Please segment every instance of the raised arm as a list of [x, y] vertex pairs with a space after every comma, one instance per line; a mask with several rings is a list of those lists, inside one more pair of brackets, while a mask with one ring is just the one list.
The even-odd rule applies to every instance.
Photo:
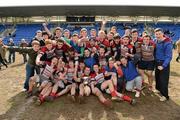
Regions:
[[126, 53], [126, 56], [131, 58], [132, 62], [136, 65], [140, 60], [141, 59], [139, 55], [137, 54], [133, 54], [135, 55], [128, 53]]
[[121, 64], [120, 61], [116, 61], [114, 64], [115, 69], [116, 68], [118, 76], [122, 77], [123, 76], [123, 72], [120, 66], [117, 66]]
[[12, 46], [3, 46], [4, 48], [15, 51], [16, 52], [28, 53], [34, 49], [31, 47], [26, 47]]
[[103, 20], [101, 26], [101, 30], [104, 31], [105, 31], [105, 26], [107, 22], [108, 21]]
[[42, 24], [45, 30], [48, 34], [50, 37], [52, 34], [48, 28], [46, 23], [44, 23]]

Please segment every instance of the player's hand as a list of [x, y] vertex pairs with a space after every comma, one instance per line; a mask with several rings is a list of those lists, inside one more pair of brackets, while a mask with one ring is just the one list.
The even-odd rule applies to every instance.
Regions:
[[116, 63], [115, 61], [114, 66], [117, 66], [117, 62]]
[[93, 82], [92, 80], [91, 85], [95, 85], [96, 84], [94, 80]]
[[122, 63], [120, 61], [116, 61], [117, 65], [120, 65]]
[[74, 56], [77, 57], [81, 56], [80, 55], [79, 53], [75, 52]]
[[134, 46], [134, 42], [130, 42], [131, 45]]
[[113, 46], [114, 42], [112, 40], [110, 43], [110, 46]]
[[43, 62], [41, 61], [36, 61], [36, 65], [39, 65], [37, 66], [42, 65], [43, 65]]
[[2, 48], [11, 48], [9, 46], [5, 45], [3, 45]]
[[78, 66], [79, 64], [79, 62], [77, 61], [75, 61], [75, 66]]
[[120, 61], [116, 61], [114, 64], [114, 67], [117, 69], [120, 67], [118, 66], [122, 63]]
[[81, 42], [85, 42], [90, 40], [89, 39], [85, 37], [83, 37], [82, 39], [81, 37]]
[[126, 53], [125, 56], [130, 56], [130, 54], [128, 53]]
[[64, 78], [63, 74], [61, 73], [59, 73], [59, 79], [63, 80]]
[[45, 23], [42, 24], [43, 26], [47, 26], [47, 24]]
[[40, 61], [36, 61], [36, 65], [40, 66], [38, 65], [40, 65]]
[[66, 85], [67, 81], [68, 80], [63, 80]]
[[163, 66], [158, 66], [159, 71], [160, 70], [163, 70], [164, 69]]
[[108, 21], [104, 20], [103, 19], [102, 24], [106, 24], [107, 22]]
[[129, 53], [126, 53], [125, 56], [128, 57], [133, 57], [135, 56]]
[[109, 54], [109, 52], [107, 52], [106, 51], [105, 56], [108, 56]]

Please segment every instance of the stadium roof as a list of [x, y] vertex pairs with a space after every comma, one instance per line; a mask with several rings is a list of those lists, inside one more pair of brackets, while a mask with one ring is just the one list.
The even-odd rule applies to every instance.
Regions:
[[180, 16], [180, 5], [180, 1], [176, 0], [151, 0], [147, 1], [137, 0], [112, 0], [103, 0], [103, 2], [99, 0], [65, 0], [67, 1], [61, 0], [52, 0], [51, 2], [43, 0], [15, 0], [17, 1], [11, 0], [1, 0], [0, 3], [0, 16], [2, 17], [17, 16], [15, 17], [24, 16], [50, 16], [71, 15], [99, 15], [114, 16], [118, 15], [119, 16]]
[[3, 17], [7, 17], [11, 16], [14, 17], [33, 16], [54, 16], [59, 15], [57, 16], [64, 15], [96, 15], [117, 16], [115, 15], [122, 16], [180, 16], [180, 12], [176, 12], [179, 11], [180, 11], [180, 7], [161, 7], [133, 6], [134, 7], [130, 6], [30, 6], [26, 7], [0, 7], [0, 16]]

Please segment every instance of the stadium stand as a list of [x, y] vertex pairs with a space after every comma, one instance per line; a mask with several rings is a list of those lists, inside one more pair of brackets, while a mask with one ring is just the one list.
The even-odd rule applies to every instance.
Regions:
[[[170, 36], [171, 37], [173, 41], [177, 41], [180, 37], [178, 33], [180, 33], [180, 24], [167, 23], [163, 23], [153, 24], [151, 23], [145, 26], [145, 24], [141, 23], [136, 24], [132, 23], [127, 23], [125, 24], [117, 22], [116, 23], [110, 22], [109, 21], [106, 25], [106, 27], [107, 29], [111, 27], [112, 26], [116, 26], [118, 32], [122, 37], [124, 33], [124, 26], [131, 26], [129, 27], [138, 29], [139, 32], [142, 33], [146, 27], [153, 28], [151, 29], [159, 27], [163, 29], [166, 35]], [[17, 24], [15, 27], [15, 32], [10, 36], [6, 36], [4, 40], [5, 44], [11, 36], [14, 40], [15, 44], [18, 44], [21, 39], [23, 38], [29, 41], [34, 37], [37, 30], [43, 30], [43, 28], [42, 24]], [[88, 29], [86, 30], [89, 30], [93, 28], [99, 31], [101, 24], [98, 22], [91, 25], [78, 25], [80, 26], [71, 25], [67, 23], [61, 23], [60, 25], [54, 24], [49, 24], [48, 27], [49, 29], [54, 30], [55, 27], [59, 26], [64, 29], [69, 29], [72, 35], [73, 31], [80, 32], [80, 29], [84, 27]], [[3, 25], [0, 25], [0, 32], [4, 31], [6, 27], [7, 28], [11, 26], [9, 25], [8, 24], [5, 28]]]

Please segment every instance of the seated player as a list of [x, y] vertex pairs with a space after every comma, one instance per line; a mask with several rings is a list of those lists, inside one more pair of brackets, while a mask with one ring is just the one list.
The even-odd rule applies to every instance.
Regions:
[[27, 96], [28, 97], [32, 95], [33, 87], [38, 84], [35, 83], [39, 83], [40, 84], [38, 90], [39, 93], [40, 91], [39, 97], [40, 98], [36, 99], [36, 103], [39, 105], [40, 105], [45, 101], [45, 97], [49, 95], [51, 93], [52, 87], [52, 83], [51, 76], [52, 76], [54, 71], [56, 70], [58, 61], [57, 57], [53, 57], [50, 64], [46, 64], [44, 69], [43, 69], [39, 75], [36, 75], [30, 78], [29, 84], [29, 88]]
[[104, 70], [105, 79], [107, 80], [111, 79], [113, 83], [115, 90], [120, 91], [118, 92], [122, 92], [123, 86], [123, 73], [121, 69], [118, 65], [118, 63], [117, 61], [116, 63], [114, 58], [109, 58], [108, 63], [108, 65], [104, 67], [103, 71]]
[[94, 77], [95, 82], [93, 82], [95, 87], [99, 89], [101, 92], [108, 93], [110, 92], [112, 98], [111, 99], [116, 101], [123, 100], [129, 102], [130, 104], [134, 104], [135, 102], [135, 100], [130, 98], [129, 96], [125, 95], [122, 94], [116, 91], [114, 87], [113, 83], [111, 79], [109, 80], [105, 80], [103, 72], [102, 73], [99, 69], [99, 67], [96, 63], [93, 67], [94, 72], [91, 76], [93, 79]]
[[83, 79], [85, 72], [84, 74], [85, 65], [83, 60], [80, 60], [78, 64], [75, 65], [75, 70], [74, 81], [76, 82], [77, 88], [79, 92], [79, 97], [78, 95], [79, 100], [79, 104], [80, 103], [84, 102], [84, 96], [83, 98], [84, 94], [84, 88], [85, 86], [83, 82], [84, 79]]
[[60, 58], [58, 64], [57, 69], [53, 74], [52, 79], [51, 77], [53, 85], [51, 93], [48, 97], [45, 98], [46, 101], [52, 101], [56, 98], [60, 97], [60, 94], [56, 94], [61, 92], [61, 94], [62, 95], [63, 95], [62, 93], [66, 94], [64, 93], [66, 93], [70, 90], [71, 86], [72, 85], [67, 86], [69, 85], [66, 85], [67, 81], [66, 79], [67, 67], [66, 69], [65, 64]]
[[71, 59], [68, 63], [67, 72], [66, 76], [67, 84], [66, 82], [67, 87], [69, 85], [71, 85], [70, 92], [71, 98], [74, 103], [76, 101], [75, 96], [76, 92], [76, 88], [77, 86], [74, 80], [75, 72], [75, 67], [73, 59], [72, 61]]

